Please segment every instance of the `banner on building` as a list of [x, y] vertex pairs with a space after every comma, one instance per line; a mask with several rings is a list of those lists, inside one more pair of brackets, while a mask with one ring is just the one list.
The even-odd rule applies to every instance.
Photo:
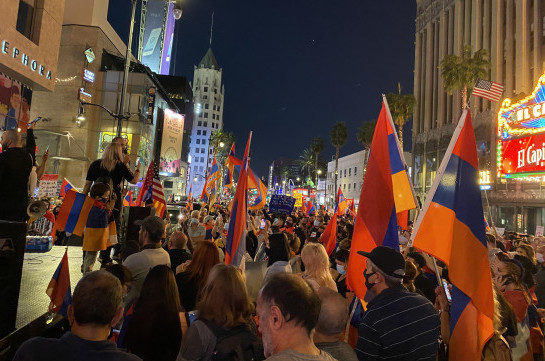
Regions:
[[160, 164], [159, 171], [161, 175], [173, 176], [177, 177], [180, 176], [181, 156], [183, 138], [184, 116], [169, 109], [165, 109], [164, 114], [162, 133], [162, 137], [160, 157]]
[[32, 91], [31, 89], [1, 73], [0, 74], [0, 127], [5, 130], [13, 130], [19, 128], [25, 133], [30, 119], [30, 112], [32, 97]]

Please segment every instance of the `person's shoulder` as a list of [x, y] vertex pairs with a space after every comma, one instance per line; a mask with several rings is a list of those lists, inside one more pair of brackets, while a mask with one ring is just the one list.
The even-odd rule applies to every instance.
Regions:
[[13, 360], [30, 360], [38, 358], [41, 355], [51, 355], [51, 359], [61, 352], [65, 352], [67, 351], [60, 339], [39, 337], [34, 337], [24, 342], [19, 348]]
[[336, 342], [316, 343], [316, 347], [334, 359], [345, 361], [356, 361], [357, 357], [355, 352], [353, 348], [348, 344], [341, 341]]

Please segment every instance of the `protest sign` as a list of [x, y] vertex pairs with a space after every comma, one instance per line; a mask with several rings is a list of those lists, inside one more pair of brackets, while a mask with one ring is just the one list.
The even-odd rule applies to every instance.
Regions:
[[272, 195], [269, 204], [269, 208], [270, 212], [287, 213], [291, 213], [295, 205], [295, 198], [287, 196], [279, 195]]
[[58, 195], [58, 190], [57, 186], [58, 174], [44, 174], [40, 179], [38, 190], [38, 195], [37, 193], [38, 198], [47, 197], [54, 197]]

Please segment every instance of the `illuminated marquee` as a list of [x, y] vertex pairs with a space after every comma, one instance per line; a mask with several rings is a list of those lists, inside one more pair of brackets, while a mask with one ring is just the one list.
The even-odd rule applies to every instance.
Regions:
[[497, 171], [497, 175], [506, 178], [520, 178], [535, 179], [538, 175], [540, 180], [545, 173], [545, 73], [539, 80], [536, 87], [531, 95], [515, 103], [510, 99], [505, 99], [498, 114]]

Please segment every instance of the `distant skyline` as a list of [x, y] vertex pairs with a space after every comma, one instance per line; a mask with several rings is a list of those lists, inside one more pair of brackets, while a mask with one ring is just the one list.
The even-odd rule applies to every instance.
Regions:
[[[335, 121], [345, 121], [349, 130], [349, 138], [340, 153], [341, 157], [362, 149], [356, 138], [356, 132], [363, 121], [375, 120], [380, 110], [382, 93], [395, 92], [400, 81], [404, 93], [413, 93], [414, 50], [416, 1], [389, 0], [374, 2], [348, 0], [337, 3], [323, 1], [293, 0], [285, 3], [242, 0], [235, 2], [226, 2], [211, 0], [186, 0], [182, 17], [176, 24], [177, 28], [173, 46], [178, 47], [174, 74], [193, 79], [193, 68], [205, 54], [209, 46], [211, 16], [214, 11], [214, 30], [212, 48], [219, 64], [223, 69], [223, 82], [225, 86], [224, 130], [234, 132], [236, 139], [237, 156], [241, 157], [249, 131], [253, 130], [251, 166], [260, 177], [267, 177], [269, 164], [276, 158], [298, 158], [314, 136], [321, 136], [327, 145], [320, 157], [325, 161], [330, 161], [335, 149], [330, 145], [329, 132]], [[111, 5], [108, 18], [123, 40], [128, 37], [130, 0], [116, 0], [115, 10]], [[410, 123], [405, 128], [405, 150], [410, 150], [411, 143]]]

